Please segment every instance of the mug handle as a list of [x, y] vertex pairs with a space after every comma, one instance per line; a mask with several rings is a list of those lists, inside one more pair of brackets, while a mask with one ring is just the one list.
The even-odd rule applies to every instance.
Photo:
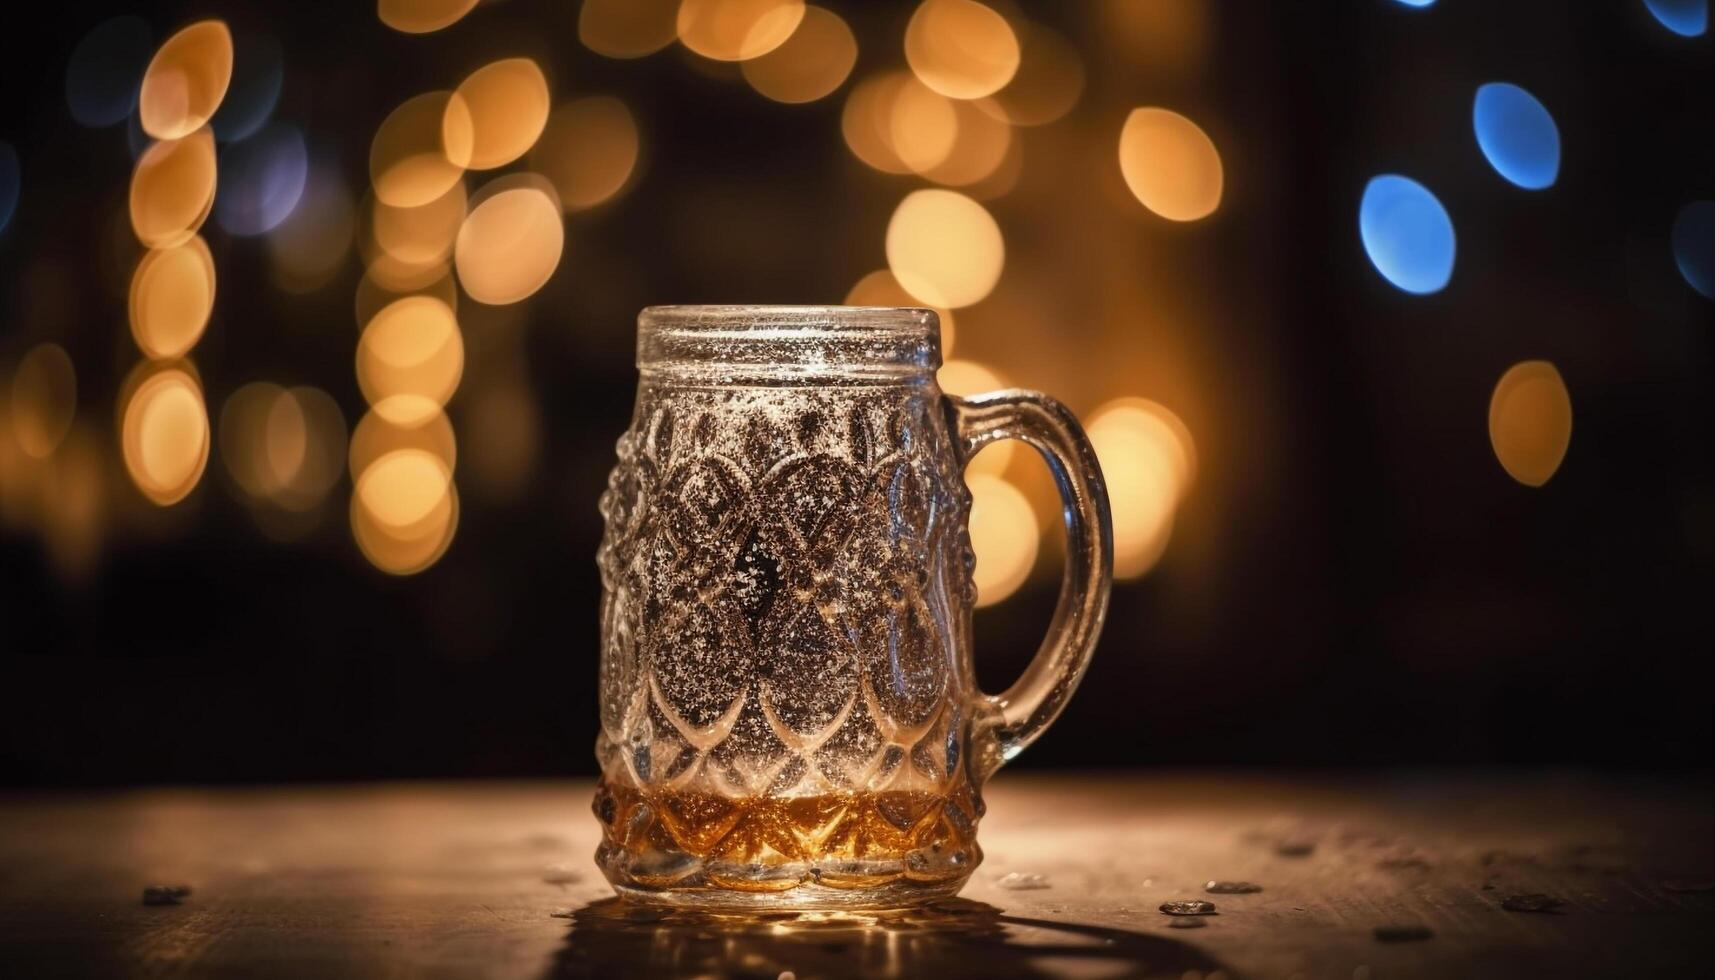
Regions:
[[999, 695], [982, 695], [978, 712], [993, 738], [980, 740], [976, 761], [983, 779], [1034, 741], [1059, 715], [1087, 669], [1106, 613], [1111, 588], [1113, 551], [1110, 507], [1097, 457], [1077, 419], [1058, 401], [1041, 393], [1013, 389], [964, 398], [946, 395], [964, 465], [987, 443], [1015, 438], [1034, 447], [1046, 461], [1061, 495], [1067, 542], [1062, 588], [1049, 630], [1033, 660], [1016, 682]]

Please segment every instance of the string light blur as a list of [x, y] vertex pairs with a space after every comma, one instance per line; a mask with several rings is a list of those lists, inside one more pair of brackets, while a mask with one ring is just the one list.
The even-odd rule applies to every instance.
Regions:
[[1559, 371], [1548, 361], [1534, 360], [1516, 364], [1505, 372], [1495, 387], [1489, 406], [1489, 434], [1496, 457], [1507, 473], [1521, 484], [1533, 487], [1543, 486], [1558, 470], [1568, 449], [1572, 432], [1572, 408], [1569, 394]]
[[452, 148], [465, 144], [461, 128], [470, 127], [468, 155], [450, 158], [453, 163], [474, 170], [494, 169], [516, 160], [530, 150], [546, 124], [550, 106], [548, 83], [539, 66], [529, 58], [508, 58], [485, 65], [471, 74], [458, 86], [454, 98], [447, 102], [442, 145]]
[[1018, 70], [1009, 82], [994, 95], [992, 106], [1012, 125], [1029, 127], [1051, 123], [1065, 116], [1078, 102], [1085, 86], [1085, 71], [1082, 58], [1073, 44], [1057, 32], [1038, 24], [1027, 22], [1014, 22], [1020, 49]]
[[219, 162], [221, 190], [215, 205], [216, 221], [230, 234], [253, 237], [273, 230], [289, 217], [301, 199], [308, 175], [308, 153], [303, 134], [295, 127], [280, 123], [274, 123], [246, 138], [229, 144], [220, 152]]
[[465, 166], [454, 161], [471, 161], [475, 142], [474, 123], [462, 99], [451, 92], [437, 91], [418, 95], [401, 104], [383, 120], [371, 144], [369, 167], [374, 195], [391, 206], [406, 208], [422, 206], [439, 198], [464, 176]]
[[150, 371], [132, 386], [123, 408], [121, 431], [122, 458], [133, 483], [149, 501], [167, 507], [184, 499], [196, 486], [205, 469], [209, 451], [209, 426], [200, 383], [188, 372], [180, 367], [167, 367]]
[[131, 282], [128, 310], [132, 336], [142, 352], [151, 359], [167, 359], [180, 357], [189, 352], [202, 336], [212, 312], [216, 288], [215, 269], [211, 253], [202, 237], [194, 235], [187, 241], [171, 248], [150, 250], [139, 263]]
[[1545, 106], [1532, 94], [1519, 86], [1505, 82], [1491, 82], [1478, 87], [1473, 108], [1473, 123], [1478, 144], [1485, 158], [1503, 178], [1524, 189], [1539, 190], [1552, 186], [1557, 178], [1560, 162], [1560, 138], [1555, 122]]
[[20, 361], [13, 375], [10, 396], [11, 422], [16, 443], [26, 456], [36, 459], [44, 459], [52, 455], [67, 435], [75, 416], [77, 400], [76, 369], [64, 348], [55, 343], [43, 343], [31, 348]]
[[938, 189], [912, 191], [898, 206], [890, 219], [886, 234], [886, 251], [889, 268], [902, 287], [925, 304], [956, 309], [976, 303], [988, 295], [999, 280], [1005, 261], [1005, 245], [997, 222], [981, 204], [958, 192]]
[[772, 51], [743, 62], [741, 68], [744, 77], [755, 90], [774, 101], [792, 104], [814, 102], [834, 92], [848, 77], [857, 59], [858, 47], [850, 27], [835, 13], [822, 7], [806, 6], [800, 23], [786, 41]]
[[1715, 299], [1715, 201], [1697, 201], [1683, 206], [1676, 216], [1671, 233], [1671, 245], [1676, 265], [1682, 277], [1696, 291], [1707, 298]]
[[1364, 189], [1359, 210], [1360, 239], [1374, 267], [1389, 283], [1406, 292], [1420, 295], [1436, 293], [1446, 286], [1452, 275], [1455, 257], [1455, 237], [1451, 218], [1437, 197], [1419, 182], [1397, 174], [1385, 174], [1371, 179]]
[[584, 0], [579, 11], [578, 30], [580, 41], [591, 50], [611, 58], [624, 59], [643, 57], [669, 46], [677, 37], [678, 0]]
[[677, 32], [679, 40], [689, 49], [704, 57], [719, 61], [741, 61], [765, 55], [787, 41], [797, 28], [804, 15], [805, 5], [802, 0], [682, 0], [677, 13]]
[[227, 91], [233, 72], [233, 41], [226, 24], [218, 20], [206, 20], [189, 25], [167, 39], [157, 51], [144, 72], [138, 99], [138, 115], [143, 132], [158, 140], [176, 140], [188, 136], [208, 123], [219, 107]]
[[[944, 393], [963, 398], [999, 391], [1010, 387], [994, 369], [978, 362], [961, 359], [948, 359], [937, 372], [937, 384]], [[989, 443], [967, 462], [966, 474], [990, 474], [998, 476], [1005, 474], [1020, 446], [1017, 440], [1007, 439]]]
[[555, 109], [530, 156], [529, 167], [549, 179], [566, 210], [589, 209], [613, 199], [629, 184], [636, 169], [641, 148], [638, 126], [629, 108], [619, 99], [607, 96], [591, 96], [570, 101]]
[[994, 94], [1007, 85], [1017, 71], [1020, 63], [1020, 45], [1011, 27], [999, 12], [974, 0], [925, 0], [914, 12], [905, 30], [904, 54], [915, 76], [937, 93], [956, 99], [974, 99]]
[[110, 126], [125, 121], [136, 105], [140, 82], [153, 54], [152, 35], [147, 22], [139, 17], [127, 15], [104, 20], [91, 29], [77, 44], [68, 60], [66, 75], [66, 97], [71, 116], [79, 124], [94, 128]]
[[1037, 555], [1041, 531], [1035, 513], [1024, 494], [999, 476], [982, 473], [966, 473], [966, 482], [971, 494], [969, 537], [975, 560], [972, 576], [978, 608], [992, 605], [1008, 597], [1027, 580]]
[[457, 388], [464, 368], [464, 345], [454, 312], [438, 299], [427, 296], [408, 296], [383, 308], [366, 327], [358, 343], [357, 376], [364, 397], [384, 419], [399, 424], [414, 424], [439, 411]]
[[156, 143], [146, 150], [135, 166], [130, 187], [129, 207], [133, 230], [142, 243], [152, 248], [169, 248], [184, 242], [199, 230], [212, 209], [217, 183], [217, 166], [214, 141], [211, 132], [204, 127], [180, 139]]
[[558, 265], [565, 240], [559, 204], [547, 181], [533, 174], [519, 174], [500, 179], [482, 190], [459, 231], [455, 245], [455, 264], [461, 285], [471, 298], [490, 305], [510, 304], [529, 297], [546, 284]]
[[1189, 430], [1177, 416], [1158, 402], [1129, 396], [1106, 403], [1091, 415], [1086, 431], [1099, 460], [1109, 495], [1114, 539], [1114, 574], [1122, 580], [1143, 576], [1157, 564], [1169, 542], [1178, 508], [1195, 480], [1196, 452]]
[[1708, 0], [1644, 0], [1644, 5], [1661, 25], [1673, 33], [1685, 37], [1700, 37], [1708, 30]]
[[477, 5], [478, 0], [378, 0], [377, 11], [379, 19], [388, 26], [403, 33], [419, 34], [430, 33], [443, 29], [459, 21]]
[[1198, 220], [1214, 212], [1220, 204], [1225, 177], [1219, 152], [1205, 132], [1187, 117], [1165, 108], [1134, 108], [1123, 125], [1119, 142], [1120, 169], [1130, 190], [1145, 207], [1164, 218], [1181, 222]]
[[[908, 293], [887, 269], [878, 269], [867, 274], [849, 290], [842, 303], [849, 306], [910, 307], [923, 306], [922, 302]], [[950, 309], [930, 306], [937, 314], [940, 326], [941, 354], [946, 359], [953, 353], [957, 332], [955, 316]]]

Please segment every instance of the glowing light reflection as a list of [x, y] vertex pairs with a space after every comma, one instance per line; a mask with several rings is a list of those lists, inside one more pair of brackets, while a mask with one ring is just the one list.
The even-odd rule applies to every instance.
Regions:
[[956, 309], [976, 303], [989, 294], [998, 282], [1004, 265], [1005, 249], [999, 226], [985, 208], [965, 195], [950, 190], [931, 189], [914, 191], [901, 201], [890, 220], [886, 235], [886, 252], [890, 270], [907, 292], [928, 304]]
[[1008, 597], [1027, 580], [1037, 555], [1040, 529], [1035, 513], [1024, 494], [1004, 480], [991, 474], [967, 472], [965, 479], [972, 498], [968, 525], [971, 548], [976, 558], [972, 576], [977, 595], [975, 604], [979, 608], [992, 605]]
[[1132, 110], [1123, 127], [1119, 143], [1119, 159], [1123, 177], [1134, 195], [1146, 208], [1169, 220], [1185, 222], [1203, 218], [1217, 210], [1223, 193], [1224, 173], [1220, 155], [1211, 139], [1195, 122], [1171, 110], [1150, 107]]
[[1671, 231], [1671, 243], [1677, 267], [1685, 281], [1694, 289], [1707, 298], [1715, 299], [1715, 201], [1696, 201], [1684, 206], [1677, 214]]
[[145, 355], [154, 359], [178, 358], [189, 352], [202, 336], [211, 315], [216, 291], [215, 267], [207, 245], [200, 236], [193, 235], [189, 241], [171, 248], [152, 250], [140, 262], [132, 279], [128, 304], [129, 320], [134, 340]]
[[1644, 5], [1655, 19], [1664, 27], [1673, 33], [1685, 37], [1700, 37], [1708, 30], [1708, 0], [1644, 0]]
[[308, 175], [308, 153], [303, 136], [295, 127], [276, 123], [268, 126], [251, 137], [227, 145], [220, 155], [221, 182], [222, 190], [216, 202], [216, 218], [223, 228], [234, 235], [253, 236], [271, 231], [289, 218], [302, 197]]
[[1496, 457], [1508, 474], [1522, 484], [1536, 488], [1544, 485], [1559, 468], [1569, 446], [1572, 430], [1572, 408], [1569, 393], [1557, 369], [1546, 360], [1524, 361], [1508, 369], [1496, 385], [1489, 407], [1489, 434]]
[[143, 131], [157, 140], [177, 140], [197, 131], [210, 121], [225, 97], [233, 72], [233, 45], [231, 33], [223, 21], [205, 20], [185, 27], [167, 39], [157, 51], [146, 69], [138, 96], [138, 114]]
[[1446, 286], [1453, 272], [1455, 256], [1455, 236], [1450, 216], [1434, 194], [1417, 181], [1393, 173], [1372, 178], [1363, 192], [1359, 212], [1359, 235], [1373, 265], [1389, 283], [1410, 294], [1432, 294]]
[[1560, 161], [1560, 138], [1555, 122], [1544, 105], [1524, 88], [1505, 82], [1491, 82], [1478, 87], [1473, 108], [1473, 122], [1479, 147], [1487, 160], [1503, 178], [1524, 189], [1537, 190], [1553, 186], [1557, 177]]

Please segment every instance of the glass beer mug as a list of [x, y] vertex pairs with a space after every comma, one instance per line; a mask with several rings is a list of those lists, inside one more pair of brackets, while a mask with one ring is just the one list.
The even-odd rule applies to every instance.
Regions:
[[[643, 900], [715, 908], [878, 908], [904, 906], [956, 893], [982, 858], [976, 838], [983, 782], [1052, 723], [1085, 672], [1105, 613], [1111, 578], [1111, 521], [1096, 457], [1072, 414], [1043, 394], [1012, 390], [961, 400], [938, 390], [939, 324], [934, 312], [908, 307], [649, 307], [639, 317], [637, 403], [600, 508], [607, 527], [598, 558], [602, 580], [599, 759], [604, 773], [593, 808], [604, 829], [597, 862], [618, 893]], [[1005, 438], [1021, 439], [1044, 454], [1063, 498], [1068, 544], [1062, 591], [1047, 638], [1024, 675], [1000, 696], [984, 695], [975, 684], [971, 649], [972, 567], [963, 465], [982, 445]]]

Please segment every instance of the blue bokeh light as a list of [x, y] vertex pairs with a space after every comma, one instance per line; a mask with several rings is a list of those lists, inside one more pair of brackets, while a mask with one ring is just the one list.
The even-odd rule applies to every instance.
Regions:
[[1416, 8], [1425, 8], [1433, 5], [1437, 0], [1394, 0], [1401, 5]]
[[1552, 186], [1557, 178], [1560, 162], [1560, 138], [1556, 124], [1545, 106], [1527, 90], [1508, 82], [1491, 82], [1478, 87], [1473, 109], [1473, 122], [1479, 147], [1489, 162], [1503, 178], [1524, 189], [1539, 190]]
[[1436, 196], [1419, 182], [1397, 174], [1382, 174], [1368, 181], [1360, 203], [1359, 224], [1360, 238], [1372, 263], [1385, 279], [1401, 290], [1418, 295], [1434, 293], [1444, 288], [1450, 279], [1455, 261], [1455, 236], [1450, 216]]
[[258, 235], [270, 231], [289, 217], [303, 195], [308, 169], [308, 154], [302, 132], [289, 125], [275, 122], [248, 139], [227, 145], [220, 155], [218, 186], [215, 215], [220, 225], [234, 235]]
[[21, 170], [19, 158], [11, 144], [0, 141], [0, 233], [4, 232], [15, 210], [21, 192]]
[[147, 22], [137, 16], [120, 16], [102, 22], [89, 31], [73, 50], [67, 65], [65, 83], [67, 103], [73, 119], [81, 125], [94, 128], [105, 127], [124, 121], [134, 108], [142, 78], [153, 53], [152, 35]]
[[1708, 24], [1708, 0], [1644, 0], [1644, 5], [1659, 23], [1673, 33], [1686, 37], [1699, 37], [1706, 32]]
[[210, 123], [216, 138], [223, 142], [242, 141], [258, 132], [275, 111], [283, 87], [284, 71], [283, 54], [277, 41], [265, 34], [239, 34], [235, 41], [234, 71], [226, 94]]
[[1680, 209], [1673, 225], [1671, 236], [1672, 249], [1679, 271], [1689, 285], [1705, 297], [1715, 300], [1715, 201], [1695, 201]]

